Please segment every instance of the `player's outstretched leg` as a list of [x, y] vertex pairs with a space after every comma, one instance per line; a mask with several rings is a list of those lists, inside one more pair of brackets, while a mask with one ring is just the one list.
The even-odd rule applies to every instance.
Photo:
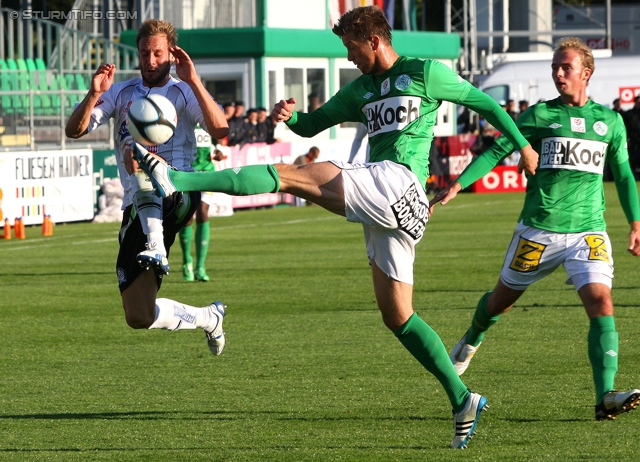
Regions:
[[595, 406], [596, 420], [613, 420], [619, 415], [637, 408], [640, 403], [640, 390], [637, 389], [633, 389], [627, 392], [612, 391], [607, 393], [599, 404]]
[[478, 343], [476, 346], [470, 345], [467, 341], [467, 333], [465, 333], [463, 337], [453, 349], [451, 352], [450, 357], [451, 361], [460, 377], [465, 372], [469, 365], [471, 360], [479, 348], [482, 342]]
[[453, 414], [454, 422], [454, 438], [451, 446], [458, 449], [466, 449], [469, 441], [475, 433], [476, 426], [480, 417], [481, 412], [488, 409], [486, 398], [474, 392], [470, 392], [469, 396], [462, 410]]
[[465, 372], [483, 340], [485, 332], [499, 319], [499, 316], [492, 316], [489, 312], [487, 306], [487, 301], [491, 292], [486, 292], [479, 301], [470, 327], [452, 351], [450, 355], [450, 359], [458, 374], [461, 375]]
[[166, 161], [158, 156], [154, 156], [138, 143], [133, 143], [133, 157], [138, 163], [140, 167], [148, 176], [151, 181], [156, 192], [159, 197], [166, 197], [177, 191], [169, 176], [169, 170], [174, 168], [169, 165]]
[[134, 157], [140, 166], [148, 175], [159, 197], [165, 197], [176, 191], [204, 191], [219, 192], [237, 196], [242, 196], [266, 193], [277, 193], [280, 189], [280, 179], [276, 168], [273, 164], [252, 165], [226, 169], [218, 171], [192, 172], [177, 171], [158, 156], [151, 154], [135, 143]]
[[156, 300], [156, 313], [154, 321], [148, 329], [155, 329], [157, 328], [174, 331], [179, 330], [192, 330], [198, 328], [202, 328], [205, 332], [208, 346], [213, 355], [217, 356], [221, 354], [226, 344], [225, 334], [223, 330], [223, 319], [226, 314], [226, 306], [222, 302], [216, 301], [207, 307], [201, 308], [191, 306], [169, 299], [161, 298]]

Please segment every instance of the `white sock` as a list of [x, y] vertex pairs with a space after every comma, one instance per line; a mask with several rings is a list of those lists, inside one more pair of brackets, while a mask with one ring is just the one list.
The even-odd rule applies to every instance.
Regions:
[[200, 308], [191, 306], [172, 300], [164, 298], [156, 299], [156, 317], [149, 329], [154, 329], [159, 328], [173, 331], [186, 329], [191, 330], [200, 327], [207, 327], [211, 321], [211, 317], [207, 308]]
[[166, 250], [164, 245], [163, 226], [162, 215], [163, 217], [163, 199], [156, 196], [145, 172], [137, 172], [132, 175], [132, 184], [134, 192], [134, 205], [142, 226], [143, 231], [147, 238], [150, 248], [154, 248], [160, 253], [166, 256]]

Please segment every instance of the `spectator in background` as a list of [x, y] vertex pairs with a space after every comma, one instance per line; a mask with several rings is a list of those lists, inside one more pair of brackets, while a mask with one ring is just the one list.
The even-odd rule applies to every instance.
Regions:
[[234, 115], [228, 121], [229, 126], [228, 145], [233, 146], [239, 144], [243, 141], [244, 135], [245, 124], [244, 113], [244, 101], [236, 101], [234, 105], [235, 109]]
[[467, 133], [474, 133], [477, 129], [477, 127], [471, 111], [466, 107], [458, 104], [458, 110], [459, 114], [457, 120], [457, 127], [458, 133], [462, 134]]
[[258, 114], [256, 109], [251, 108], [247, 112], [243, 130], [243, 136], [241, 141], [241, 145], [254, 143], [259, 142], [258, 139], [259, 135], [258, 128]]
[[612, 110], [621, 114], [623, 113], [623, 112], [621, 108], [620, 100], [621, 99], [617, 98], [613, 100], [612, 105]]
[[[228, 125], [230, 120], [234, 115], [235, 113], [235, 107], [234, 103], [226, 103], [221, 107], [223, 107], [223, 111]], [[225, 137], [219, 140], [217, 140], [220, 145], [224, 146], [228, 146], [229, 140], [228, 136]]]
[[232, 102], [228, 103], [223, 104], [223, 111], [227, 120], [230, 120], [235, 114], [235, 104]]
[[322, 106], [322, 104], [319, 97], [316, 93], [310, 93], [308, 96], [308, 113], [310, 113], [314, 111]]
[[640, 95], [635, 97], [634, 102], [634, 107], [622, 114], [626, 128], [628, 137], [628, 153], [632, 171], [636, 180], [640, 179]]
[[264, 142], [268, 144], [272, 144], [276, 141], [274, 137], [275, 123], [271, 116], [267, 114], [266, 108], [262, 107], [257, 109], [258, 131], [258, 142]]
[[529, 106], [529, 104], [527, 100], [520, 100], [518, 104], [519, 108], [519, 115], [523, 113]]
[[300, 166], [309, 164], [314, 163], [319, 156], [320, 150], [314, 146], [309, 149], [308, 153], [298, 156], [293, 163], [293, 165]]
[[509, 99], [506, 104], [506, 110], [508, 114], [514, 121], [517, 119], [518, 115], [515, 111], [515, 101], [510, 99]]

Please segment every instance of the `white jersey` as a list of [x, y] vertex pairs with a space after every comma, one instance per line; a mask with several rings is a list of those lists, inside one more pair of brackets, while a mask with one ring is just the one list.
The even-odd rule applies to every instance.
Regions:
[[193, 171], [192, 163], [196, 155], [196, 140], [194, 132], [196, 125], [206, 126], [200, 106], [193, 92], [187, 83], [171, 77], [166, 86], [149, 88], [143, 85], [141, 77], [114, 84], [99, 99], [92, 110], [88, 133], [106, 122], [113, 117], [115, 122], [114, 128], [115, 153], [117, 160], [120, 177], [125, 190], [123, 209], [132, 203], [132, 189], [130, 184], [129, 175], [124, 168], [123, 157], [126, 141], [130, 140], [130, 135], [126, 123], [127, 113], [133, 101], [149, 94], [159, 94], [168, 98], [175, 106], [178, 118], [177, 128], [173, 137], [164, 144], [157, 146], [144, 146], [150, 152], [158, 154], [173, 166], [182, 171]]

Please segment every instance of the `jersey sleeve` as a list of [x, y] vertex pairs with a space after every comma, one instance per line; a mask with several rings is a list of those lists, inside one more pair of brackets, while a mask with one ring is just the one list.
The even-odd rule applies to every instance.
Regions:
[[472, 86], [465, 99], [459, 103], [484, 116], [486, 120], [490, 123], [507, 138], [512, 145], [512, 150], [522, 148], [528, 145], [529, 143], [518, 129], [516, 124], [506, 111], [489, 96], [476, 88]]
[[362, 122], [357, 111], [357, 105], [350, 96], [352, 85], [347, 85], [338, 92], [318, 109], [310, 113], [295, 111], [292, 116], [286, 123], [289, 128], [295, 133], [304, 137], [312, 137], [330, 127], [347, 121]]
[[443, 100], [455, 103], [460, 104], [465, 100], [470, 90], [474, 87], [451, 69], [439, 61], [433, 60], [426, 60], [424, 67], [425, 83], [427, 96], [435, 100]]
[[201, 125], [199, 126], [208, 133], [208, 129], [205, 122], [203, 113], [199, 103], [193, 91], [188, 86], [188, 91], [184, 91], [186, 102], [186, 110], [191, 126]]
[[[503, 159], [515, 151], [511, 141], [502, 134], [496, 141], [492, 147], [475, 158], [465, 169], [457, 180], [464, 189], [491, 171]], [[520, 115], [515, 123], [526, 140], [532, 141], [535, 136], [535, 114], [533, 110], [527, 110]]]
[[615, 131], [613, 138], [608, 150], [607, 157], [614, 177], [616, 188], [621, 205], [628, 222], [635, 221], [640, 221], [640, 206], [635, 178], [630, 166], [627, 148], [627, 136], [626, 129], [621, 117], [618, 113], [616, 116]]
[[[92, 109], [89, 124], [87, 128], [87, 133], [91, 132], [109, 120], [115, 114], [117, 93], [119, 93], [119, 88], [111, 85], [111, 88], [102, 94]], [[76, 103], [75, 108], [79, 107], [79, 103]]]
[[427, 96], [439, 100], [443, 100], [463, 105], [480, 114], [510, 140], [515, 149], [525, 147], [528, 143], [518, 130], [514, 122], [504, 109], [490, 97], [476, 88], [442, 63], [429, 59], [425, 64], [425, 80], [427, 87]]
[[619, 164], [629, 159], [627, 147], [627, 133], [625, 125], [620, 114], [616, 114], [616, 122], [613, 124], [614, 132], [607, 154], [607, 160], [612, 164], [614, 163]]

